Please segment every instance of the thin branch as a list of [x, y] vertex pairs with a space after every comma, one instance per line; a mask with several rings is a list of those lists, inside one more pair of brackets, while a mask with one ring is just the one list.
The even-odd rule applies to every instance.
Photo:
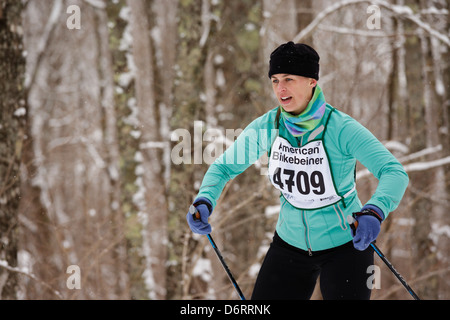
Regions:
[[98, 9], [102, 10], [106, 9], [106, 3], [100, 0], [85, 0], [83, 1], [90, 5], [96, 9]]
[[436, 30], [416, 16], [412, 14], [412, 9], [406, 6], [393, 5], [385, 1], [367, 0], [344, 0], [333, 5], [322, 11], [314, 18], [312, 22], [293, 38], [293, 42], [298, 42], [307, 37], [330, 15], [336, 11], [344, 7], [357, 4], [368, 3], [372, 5], [378, 5], [383, 7], [394, 13], [397, 17], [406, 19], [411, 21], [431, 35], [444, 43], [448, 46], [450, 46], [450, 39], [445, 35]]
[[416, 171], [424, 171], [433, 168], [441, 166], [448, 164], [450, 164], [450, 156], [444, 158], [432, 161], [424, 162], [418, 162], [414, 163], [404, 166], [405, 171], [409, 172]]
[[50, 285], [43, 281], [39, 279], [34, 275], [18, 268], [9, 266], [7, 261], [5, 260], [0, 260], [0, 267], [1, 267], [11, 272], [13, 272], [24, 275], [30, 278], [44, 286], [48, 289], [61, 300], [65, 298], [61, 295], [61, 293], [51, 287]]
[[[443, 158], [431, 161], [417, 162], [411, 163], [407, 165], [403, 165], [406, 172], [424, 171], [441, 166], [445, 165], [450, 164], [450, 156], [448, 156]], [[402, 162], [408, 161], [418, 157], [426, 155], [430, 153], [430, 151], [437, 151], [442, 150], [442, 145], [437, 145], [439, 146], [428, 148], [423, 150], [409, 155], [402, 158]], [[372, 175], [367, 169], [361, 169], [356, 174], [356, 180], [365, 177]]]
[[[370, 31], [358, 29], [353, 29], [342, 27], [334, 26], [322, 25], [317, 27], [317, 29], [321, 31], [336, 33], [345, 35], [358, 36], [368, 37], [389, 38], [394, 38], [398, 36], [400, 34], [396, 33], [386, 33], [382, 31], [378, 31], [370, 30]], [[401, 35], [408, 36], [415, 35], [415, 33], [404, 33]]]

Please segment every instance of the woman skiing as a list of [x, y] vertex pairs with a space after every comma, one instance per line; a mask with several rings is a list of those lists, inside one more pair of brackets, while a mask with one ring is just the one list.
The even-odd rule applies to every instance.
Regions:
[[[367, 284], [368, 276], [367, 269], [373, 262], [373, 249], [368, 245], [378, 237], [381, 222], [399, 205], [409, 180], [402, 166], [388, 150], [364, 127], [351, 117], [327, 104], [319, 83], [319, 54], [308, 45], [289, 42], [278, 47], [270, 56], [269, 77], [280, 105], [251, 122], [236, 140], [210, 167], [206, 173], [198, 194], [193, 204], [200, 214], [200, 219], [195, 219], [189, 212], [186, 218], [192, 231], [201, 234], [208, 234], [212, 230], [208, 220], [226, 183], [245, 170], [265, 153], [269, 154], [268, 176], [274, 187], [280, 190], [280, 211], [273, 240], [259, 272], [251, 299], [310, 299], [319, 275], [321, 292], [324, 299], [370, 299], [371, 289]], [[363, 205], [358, 198], [355, 186], [355, 168], [358, 159], [379, 181], [375, 192], [367, 203]], [[359, 223], [355, 235], [347, 222], [347, 216], [353, 214]]]

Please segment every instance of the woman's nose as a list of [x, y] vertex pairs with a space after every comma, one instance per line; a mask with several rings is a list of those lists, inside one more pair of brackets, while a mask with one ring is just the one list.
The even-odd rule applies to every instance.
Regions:
[[284, 85], [280, 84], [279, 85], [277, 89], [278, 92], [281, 93], [285, 92], [286, 91], [286, 87]]

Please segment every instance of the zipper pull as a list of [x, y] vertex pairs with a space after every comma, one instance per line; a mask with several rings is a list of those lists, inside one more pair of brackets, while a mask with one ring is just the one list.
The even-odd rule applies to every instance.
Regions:
[[308, 253], [310, 257], [312, 256], [312, 252], [311, 248], [308, 248]]

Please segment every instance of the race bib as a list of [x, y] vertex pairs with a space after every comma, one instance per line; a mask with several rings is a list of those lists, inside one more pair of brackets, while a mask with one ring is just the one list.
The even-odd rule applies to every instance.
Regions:
[[269, 179], [274, 186], [281, 191], [286, 200], [294, 206], [303, 209], [315, 209], [331, 205], [341, 200], [335, 189], [328, 159], [323, 144], [322, 140], [312, 141], [301, 147], [293, 147], [285, 138], [277, 137], [272, 146], [269, 164]]

